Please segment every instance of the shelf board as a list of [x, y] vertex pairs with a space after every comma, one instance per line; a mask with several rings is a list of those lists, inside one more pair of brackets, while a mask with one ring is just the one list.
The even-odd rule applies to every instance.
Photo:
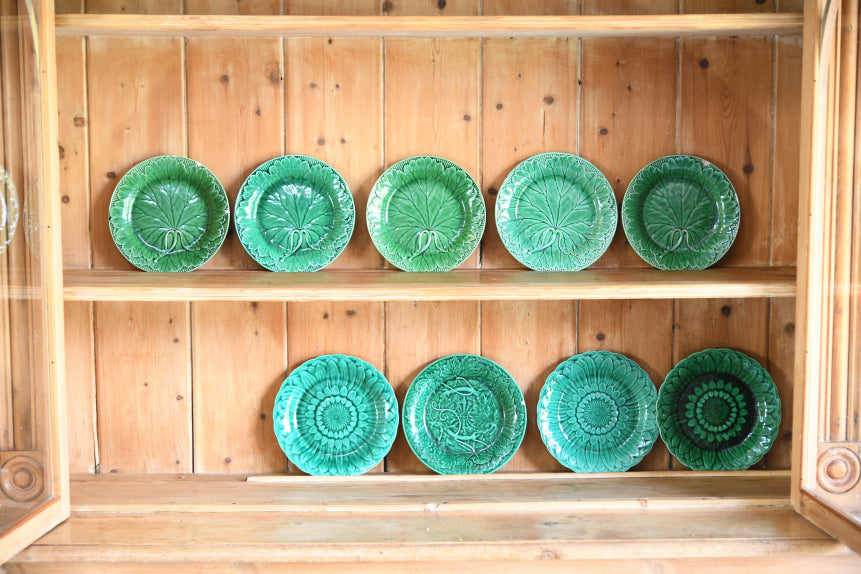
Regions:
[[194, 301], [198, 300], [269, 301], [356, 301], [541, 300], [708, 298], [787, 297], [795, 296], [795, 268], [726, 268], [700, 271], [669, 272], [652, 269], [593, 269], [576, 272], [539, 272], [524, 270], [459, 270], [442, 273], [412, 273], [384, 270], [336, 270], [311, 273], [274, 273], [266, 271], [202, 270], [186, 273], [148, 273], [139, 271], [70, 269], [64, 273], [64, 298], [68, 301]]
[[179, 36], [192, 37], [215, 36], [312, 37], [488, 37], [662, 37], [732, 35], [743, 36], [801, 34], [803, 17], [801, 13], [759, 14], [614, 15], [610, 16], [579, 15], [569, 16], [317, 16], [194, 15], [95, 14], [56, 14], [56, 36]]
[[[790, 505], [790, 477], [788, 472], [707, 473], [670, 471], [597, 476], [583, 476], [567, 473], [458, 477], [380, 475], [361, 477], [286, 477], [280, 482], [247, 482], [240, 476], [160, 475], [75, 475], [70, 482], [72, 517], [15, 557], [11, 563], [16, 572], [68, 572], [135, 571], [131, 564], [154, 563], [169, 572], [173, 563], [218, 564], [340, 563], [344, 571], [356, 571], [364, 562], [368, 573], [410, 562], [410, 572], [430, 572], [421, 563], [448, 564], [446, 571], [459, 571], [456, 562], [468, 563], [470, 571], [532, 571], [545, 564], [556, 564], [555, 572], [570, 572], [575, 560], [597, 560], [607, 566], [620, 559], [657, 561], [708, 558], [708, 564], [743, 556], [746, 566], [774, 566], [829, 565], [835, 571], [858, 571], [861, 559], [793, 511]], [[704, 561], [671, 571], [706, 571]], [[611, 571], [640, 571], [630, 562]], [[592, 571], [606, 571], [594, 563]]]

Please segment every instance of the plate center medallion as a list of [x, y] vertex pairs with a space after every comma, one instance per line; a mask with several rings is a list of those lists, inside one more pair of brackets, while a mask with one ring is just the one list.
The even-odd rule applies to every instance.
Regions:
[[427, 431], [440, 448], [454, 455], [472, 455], [488, 449], [496, 442], [502, 429], [504, 421], [503, 410], [492, 390], [483, 382], [458, 376], [439, 385], [431, 397], [425, 412], [425, 420]]

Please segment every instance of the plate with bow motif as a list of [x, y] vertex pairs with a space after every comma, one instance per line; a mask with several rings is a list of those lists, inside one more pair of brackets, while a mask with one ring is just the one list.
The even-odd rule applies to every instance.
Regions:
[[652, 448], [659, 434], [656, 408], [657, 392], [647, 373], [634, 361], [620, 354], [606, 351], [594, 351], [575, 355], [561, 363], [550, 375], [541, 390], [537, 407], [538, 425], [541, 437], [551, 454], [566, 467], [577, 472], [623, 472], [640, 462]]
[[658, 406], [660, 435], [671, 453], [683, 464], [695, 470], [744, 470], [760, 460], [770, 448], [777, 435], [781, 419], [781, 404], [776, 387], [769, 373], [756, 360], [741, 352], [729, 349], [707, 349], [692, 354], [680, 361], [668, 374], [659, 391]]
[[736, 238], [740, 221], [740, 207], [736, 191], [727, 176], [718, 168], [704, 159], [688, 155], [672, 155], [653, 161], [637, 173], [626, 190], [621, 211], [624, 231], [631, 246], [642, 259], [654, 267], [664, 270], [700, 270], [711, 266], [727, 253]]
[[438, 474], [474, 474], [495, 472], [510, 460], [522, 442], [526, 426], [526, 409], [522, 393], [511, 375], [495, 362], [476, 355], [462, 354], [448, 356], [435, 361], [422, 370], [410, 385], [403, 403], [403, 427], [409, 445], [421, 462]]
[[486, 217], [484, 201], [478, 185], [464, 169], [448, 160], [432, 156], [416, 156], [398, 162], [385, 171], [375, 184], [369, 198], [367, 212], [368, 229], [375, 246], [390, 263], [405, 271], [448, 271], [463, 263], [477, 247], [484, 230]]
[[363, 360], [348, 355], [324, 355], [309, 360], [293, 371], [283, 383], [277, 395], [273, 415], [274, 432], [280, 446], [291, 462], [304, 472], [313, 475], [356, 475], [363, 474], [379, 464], [390, 450], [396, 435], [398, 423], [398, 406], [392, 386], [377, 369]]
[[543, 153], [524, 160], [510, 172], [499, 189], [495, 210], [497, 228], [505, 247], [517, 260], [531, 269], [565, 271], [580, 270], [594, 263], [609, 247], [617, 227], [617, 206], [613, 190], [605, 176], [592, 164], [580, 157], [565, 153]]
[[134, 166], [121, 178], [112, 195], [109, 208], [109, 225], [113, 240], [123, 256], [135, 266], [146, 271], [191, 271], [206, 263], [219, 249], [227, 234], [229, 222], [229, 205], [227, 196], [220, 182], [206, 167], [191, 159], [177, 156], [158, 156], [143, 161]]
[[316, 271], [328, 265], [338, 257], [346, 247], [353, 232], [355, 221], [355, 208], [353, 198], [345, 181], [331, 166], [317, 159], [301, 155], [287, 155], [267, 161], [252, 172], [242, 185], [235, 205], [235, 221], [240, 242], [251, 257], [264, 267], [272, 271]]

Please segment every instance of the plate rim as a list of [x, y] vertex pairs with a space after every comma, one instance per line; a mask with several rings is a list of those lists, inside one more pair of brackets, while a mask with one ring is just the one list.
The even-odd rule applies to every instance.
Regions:
[[[398, 427], [400, 423], [400, 415], [398, 403], [393, 387], [383, 373], [372, 364], [356, 356], [337, 353], [333, 353], [312, 357], [293, 369], [281, 384], [275, 398], [272, 414], [272, 428], [279, 446], [288, 460], [303, 472], [315, 476], [355, 476], [364, 474], [381, 462], [390, 451], [398, 433]], [[281, 397], [283, 392], [290, 387], [291, 377], [313, 367], [317, 363], [331, 363], [342, 360], [346, 360], [371, 372], [378, 381], [385, 384], [384, 392], [391, 407], [383, 425], [378, 425], [375, 430], [379, 432], [386, 444], [385, 448], [373, 449], [380, 456], [369, 457], [369, 464], [353, 466], [354, 471], [348, 474], [340, 474], [329, 472], [317, 472], [323, 465], [308, 464], [304, 456], [295, 457], [290, 455], [293, 451], [292, 444], [287, 441], [285, 433], [279, 431], [279, 423], [285, 417], [279, 414], [279, 410], [283, 410], [286, 417], [286, 408], [283, 408]], [[393, 423], [389, 437], [386, 433], [386, 427]]]
[[[355, 230], [356, 211], [354, 199], [350, 188], [342, 174], [327, 162], [314, 157], [303, 154], [284, 154], [265, 161], [253, 169], [240, 185], [234, 205], [234, 224], [236, 228], [236, 234], [243, 249], [253, 260], [266, 269], [273, 272], [313, 272], [323, 269], [333, 263], [346, 249]], [[286, 269], [277, 265], [284, 260], [271, 257], [258, 257], [253, 250], [249, 248], [246, 235], [251, 228], [246, 225], [247, 220], [255, 220], [240, 215], [241, 206], [247, 202], [250, 192], [246, 193], [248, 184], [252, 177], [260, 171], [268, 170], [277, 163], [286, 162], [292, 160], [307, 161], [312, 165], [320, 165], [329, 170], [339, 179], [343, 187], [337, 192], [340, 208], [349, 210], [349, 216], [346, 221], [343, 245], [338, 245], [334, 250], [331, 258], [324, 264], [301, 269]], [[349, 199], [349, 206], [340, 204], [340, 199]]]
[[[108, 208], [108, 226], [114, 244], [122, 256], [130, 263], [138, 269], [149, 272], [164, 272], [164, 271], [147, 262], [141, 261], [127, 253], [126, 247], [117, 240], [118, 229], [116, 223], [119, 218], [115, 215], [117, 204], [121, 202], [120, 192], [124, 182], [137, 170], [142, 171], [150, 164], [160, 160], [169, 160], [176, 161], [186, 167], [192, 167], [202, 169], [211, 179], [214, 183], [212, 190], [215, 195], [223, 200], [224, 206], [224, 215], [219, 219], [221, 223], [220, 238], [207, 252], [206, 256], [195, 266], [172, 271], [179, 272], [189, 272], [198, 269], [211, 260], [223, 245], [228, 233], [230, 224], [230, 202], [223, 185], [216, 175], [208, 168], [200, 162], [189, 157], [170, 154], [164, 154], [146, 158], [137, 163], [127, 170], [117, 183], [112, 192]], [[159, 257], [152, 261], [160, 261]]]
[[[388, 262], [402, 271], [413, 272], [449, 271], [459, 266], [474, 253], [480, 244], [486, 228], [487, 211], [482, 191], [478, 184], [468, 171], [456, 162], [440, 156], [423, 154], [404, 158], [396, 162], [383, 171], [372, 186], [366, 205], [366, 225], [373, 244], [377, 250]], [[384, 236], [376, 231], [376, 227], [385, 227], [384, 223], [372, 217], [373, 212], [382, 210], [372, 208], [374, 203], [382, 201], [381, 182], [391, 173], [399, 170], [403, 172], [404, 167], [420, 159], [430, 159], [440, 162], [456, 169], [465, 175], [476, 198], [478, 208], [472, 229], [476, 236], [474, 244], [468, 249], [460, 249], [452, 251], [440, 252], [441, 255], [452, 253], [457, 254], [456, 263], [450, 266], [436, 266], [432, 268], [417, 268], [409, 263], [410, 259], [405, 260], [392, 252], [380, 238]]]
[[[728, 253], [737, 238], [741, 220], [741, 207], [739, 197], [734, 185], [725, 172], [712, 162], [699, 156], [688, 154], [669, 154], [653, 160], [641, 168], [633, 177], [626, 188], [621, 207], [621, 215], [623, 231], [626, 239], [637, 255], [645, 262], [655, 268], [666, 271], [689, 270], [700, 270], [708, 268], [714, 265]], [[644, 247], [645, 241], [635, 233], [631, 235], [630, 229], [632, 228], [634, 216], [631, 208], [626, 209], [626, 205], [631, 205], [628, 201], [630, 192], [632, 197], [635, 185], [646, 171], [658, 164], [667, 162], [672, 159], [680, 159], [699, 162], [704, 168], [717, 175], [721, 180], [725, 182], [731, 192], [730, 199], [730, 204], [734, 205], [736, 216], [728, 227], [730, 235], [727, 239], [725, 249], [717, 250], [709, 257], [704, 257], [706, 252], [698, 252], [694, 254], [703, 257], [703, 261], [709, 261], [703, 266], [699, 265], [671, 266], [666, 264], [662, 258], [652, 257]]]
[[[703, 349], [690, 354], [678, 362], [669, 372], [662, 383], [658, 393], [658, 419], [661, 438], [670, 452], [674, 456], [683, 464], [694, 470], [745, 470], [763, 458], [772, 447], [780, 427], [782, 404], [777, 387], [770, 373], [757, 360], [743, 352], [731, 348], [720, 347]], [[678, 376], [680, 369], [684, 367], [686, 362], [695, 362], [704, 357], [710, 357], [719, 354], [721, 360], [730, 357], [736, 358], [745, 364], [746, 370], [757, 374], [757, 383], [767, 387], [758, 394], [750, 388], [751, 382], [735, 375], [747, 385], [757, 404], [764, 403], [765, 409], [757, 408], [753, 427], [741, 443], [725, 449], [711, 450], [697, 446], [675, 423], [677, 418], [677, 402], [670, 403], [671, 397], [681, 393], [691, 382]], [[684, 449], [679, 448], [684, 445], [689, 451], [710, 452], [718, 453], [732, 451], [741, 453], [736, 458], [743, 462], [744, 466], [728, 466], [716, 457], [716, 461], [722, 463], [717, 468], [701, 464], [689, 457]]]
[[[512, 423], [512, 431], [520, 436], [513, 436], [512, 445], [509, 451], [494, 464], [483, 467], [477, 465], [465, 474], [490, 474], [500, 469], [511, 460], [521, 446], [524, 439], [528, 420], [528, 416], [523, 393], [513, 376], [497, 362], [483, 356], [469, 353], [456, 353], [437, 358], [425, 366], [412, 380], [404, 397], [401, 415], [401, 424], [408, 446], [422, 464], [434, 472], [441, 475], [457, 475], [444, 465], [439, 465], [428, 459], [424, 449], [419, 448], [407, 422], [408, 413], [416, 409], [419, 391], [416, 383], [420, 381], [422, 375], [429, 371], [438, 363], [455, 359], [467, 358], [471, 360], [480, 360], [489, 363], [507, 377], [510, 382], [512, 391], [516, 390], [519, 401], [512, 406], [518, 416]], [[432, 437], [428, 437], [429, 442], [433, 442]], [[480, 467], [483, 470], [474, 470]]]
[[[624, 472], [642, 461], [655, 445], [659, 436], [658, 414], [657, 405], [658, 392], [651, 378], [642, 366], [632, 359], [621, 353], [605, 350], [595, 350], [575, 354], [559, 363], [555, 369], [550, 373], [540, 391], [536, 407], [538, 428], [542, 441], [551, 455], [561, 464], [572, 471], [580, 473], [613, 472]], [[550, 412], [547, 408], [547, 393], [555, 383], [564, 384], [554, 379], [555, 375], [561, 372], [565, 365], [572, 364], [584, 359], [592, 357], [621, 359], [636, 372], [638, 379], [648, 384], [649, 391], [645, 408], [653, 423], [653, 436], [647, 436], [650, 434], [639, 423], [637, 427], [637, 435], [642, 439], [647, 438], [649, 443], [647, 448], [642, 448], [638, 457], [632, 457], [630, 464], [623, 468], [597, 469], [590, 465], [578, 465], [567, 456], [561, 456], [551, 448], [549, 441], [553, 433], [548, 431], [543, 422], [542, 412], [550, 416]], [[564, 383], [572, 384], [570, 380]], [[570, 441], [556, 441], [570, 443]]]
[[[538, 271], [578, 271], [586, 268], [598, 261], [609, 249], [618, 228], [618, 203], [613, 188], [605, 174], [594, 164], [581, 156], [568, 152], [561, 152], [555, 151], [538, 153], [524, 159], [509, 171], [499, 188], [495, 201], [494, 212], [496, 228], [505, 249], [520, 263], [530, 269]], [[604, 231], [602, 244], [595, 257], [582, 266], [537, 266], [532, 263], [527, 256], [530, 252], [529, 248], [516, 249], [520, 244], [515, 241], [511, 233], [501, 225], [499, 215], [503, 211], [501, 199], [512, 195], [514, 186], [513, 179], [518, 171], [525, 168], [527, 164], [537, 162], [545, 158], [558, 158], [573, 159], [575, 163], [587, 170], [593, 170], [596, 175], [601, 177], [609, 193], [608, 208], [612, 214], [612, 228]], [[514, 217], [509, 219], [514, 222]]]

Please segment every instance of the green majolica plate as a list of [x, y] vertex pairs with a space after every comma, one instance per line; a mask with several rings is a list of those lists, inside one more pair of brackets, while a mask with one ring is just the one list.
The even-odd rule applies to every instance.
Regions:
[[19, 213], [18, 197], [14, 183], [10, 176], [2, 166], [0, 166], [0, 255], [4, 252], [14, 236], [17, 228]]
[[622, 204], [622, 218], [624, 230], [629, 242], [637, 254], [650, 265], [663, 270], [695, 270], [704, 269], [714, 264], [729, 250], [738, 232], [740, 217], [739, 199], [731, 183], [721, 170], [707, 161], [697, 157], [685, 155], [675, 155], [658, 159], [642, 169], [629, 184]]
[[617, 226], [617, 206], [613, 190], [605, 176], [593, 165], [580, 157], [565, 153], [544, 153], [529, 158], [517, 165], [506, 177], [497, 195], [495, 212], [498, 231], [505, 247], [520, 262], [533, 270], [580, 270], [594, 263], [609, 247]]
[[660, 389], [658, 400], [658, 409], [660, 433], [669, 450], [683, 464], [695, 470], [743, 470], [760, 460], [770, 448], [777, 434], [781, 418], [781, 405], [777, 390], [769, 373], [754, 359], [740, 352], [728, 349], [706, 349], [692, 354], [681, 361], [670, 371]]
[[376, 247], [389, 262], [404, 271], [448, 271], [465, 261], [478, 245], [484, 230], [486, 217], [484, 202], [478, 186], [465, 170], [448, 160], [431, 156], [417, 156], [400, 161], [386, 170], [373, 187], [368, 201], [367, 220], [370, 235]]
[[276, 398], [273, 416], [275, 434], [279, 444], [291, 462], [304, 472], [314, 475], [354, 475], [363, 474], [380, 463], [391, 448], [396, 435], [398, 422], [398, 406], [392, 387], [378, 370], [368, 363], [355, 357], [343, 355], [325, 355], [309, 360], [293, 371], [283, 383]]
[[193, 270], [207, 262], [218, 250], [226, 237], [229, 221], [229, 205], [227, 196], [221, 184], [209, 170], [196, 161], [179, 156], [159, 156], [142, 161], [126, 173], [114, 189], [109, 208], [109, 226], [114, 241], [122, 255], [134, 265], [142, 270], [172, 272]]
[[267, 161], [252, 172], [243, 184], [237, 198], [235, 210], [235, 222], [240, 242], [252, 258], [270, 271], [316, 271], [326, 266], [336, 259], [346, 247], [354, 229], [355, 213], [353, 198], [345, 181], [330, 165], [313, 158], [300, 155], [287, 155]]
[[622, 472], [640, 462], [653, 446], [659, 434], [656, 408], [657, 392], [647, 373], [635, 362], [622, 355], [606, 351], [595, 351], [575, 355], [563, 362], [551, 373], [541, 391], [537, 410], [540, 435], [551, 454], [563, 465], [577, 472]]
[[409, 446], [421, 461], [432, 470], [440, 474], [474, 474], [494, 472], [508, 462], [522, 442], [526, 426], [526, 411], [523, 395], [513, 378], [500, 366], [494, 362], [476, 355], [463, 354], [448, 356], [435, 361], [422, 370], [409, 387], [403, 405], [403, 427]]

